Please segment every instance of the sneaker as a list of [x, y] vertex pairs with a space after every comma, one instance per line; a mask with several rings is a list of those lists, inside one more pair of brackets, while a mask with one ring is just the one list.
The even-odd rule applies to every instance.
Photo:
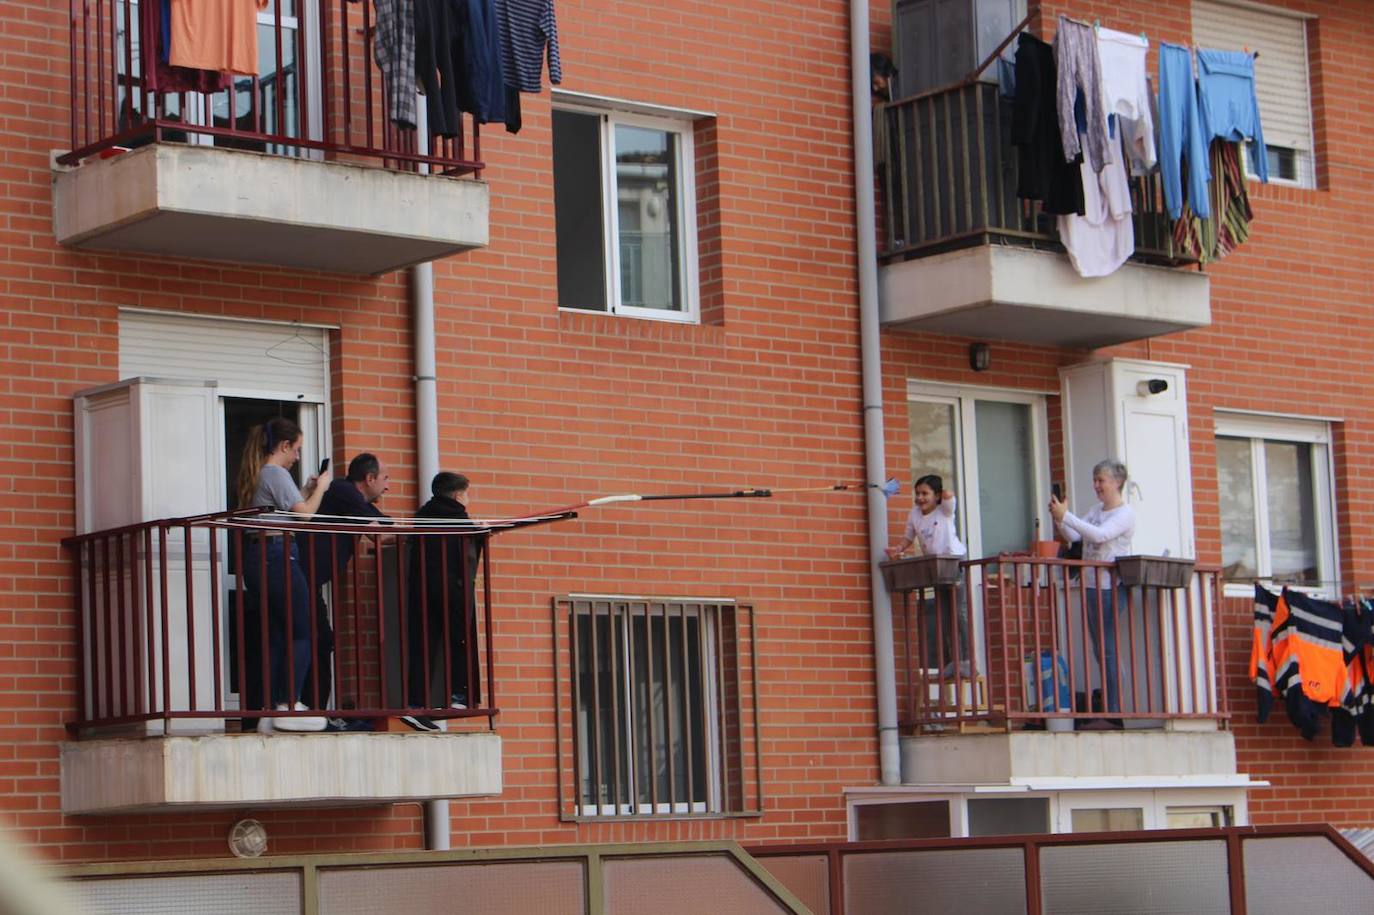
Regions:
[[466, 710], [468, 707], [466, 703], [466, 695], [455, 694], [451, 696], [451, 701], [450, 708], [457, 710]]
[[402, 722], [416, 731], [431, 732], [440, 730], [439, 726], [435, 721], [428, 717], [417, 714], [408, 714], [400, 717]]
[[[327, 719], [322, 716], [304, 716], [302, 717], [291, 717], [269, 718], [260, 720], [259, 725], [260, 731], [264, 721], [269, 722], [269, 730], [284, 732], [317, 732], [324, 731], [327, 725]], [[295, 702], [293, 711], [308, 711], [307, 706], [300, 702]], [[280, 703], [275, 707], [279, 711], [285, 711], [289, 708], [286, 703]]]

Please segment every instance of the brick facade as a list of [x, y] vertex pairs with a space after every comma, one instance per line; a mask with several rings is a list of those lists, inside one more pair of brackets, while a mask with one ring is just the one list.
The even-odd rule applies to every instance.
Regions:
[[[697, 134], [713, 180], [700, 180], [703, 323], [682, 326], [557, 310], [548, 94], [526, 98], [523, 130], [515, 138], [489, 129], [481, 147], [492, 194], [491, 247], [435, 264], [442, 464], [472, 476], [477, 511], [502, 514], [608, 492], [748, 485], [783, 487], [861, 479], [863, 467], [845, 3], [559, 2], [566, 89], [714, 113], [715, 121]], [[845, 837], [844, 787], [876, 782], [877, 750], [863, 498], [835, 495], [592, 510], [573, 523], [501, 537], [494, 553], [505, 790], [499, 799], [453, 803], [454, 844], [492, 845], [734, 837], [753, 842]], [[49, 151], [67, 146], [67, 6], [53, 0], [8, 3], [0, 75], [0, 226], [0, 454], [11, 469], [0, 492], [0, 810], [28, 838], [62, 861], [223, 855], [226, 830], [243, 812], [67, 818], [59, 812], [58, 746], [74, 707], [75, 657], [70, 562], [58, 542], [74, 529], [72, 393], [116, 379], [119, 306], [335, 324], [333, 398], [335, 462], [366, 448], [392, 462], [393, 488], [383, 507], [402, 513], [416, 502], [409, 320], [404, 275], [371, 280], [63, 250], [53, 240]], [[1374, 575], [1374, 533], [1361, 521], [1370, 503], [1360, 486], [1374, 410], [1358, 379], [1374, 347], [1374, 286], [1352, 227], [1374, 201], [1358, 151], [1370, 131], [1371, 78], [1360, 53], [1374, 37], [1364, 0], [1300, 4], [1318, 15], [1311, 34], [1319, 190], [1255, 189], [1256, 222], [1249, 245], [1213, 269], [1213, 327], [1121, 348], [1128, 355], [1188, 363], [1199, 556], [1215, 561], [1219, 550], [1211, 413], [1215, 406], [1341, 416], [1336, 463], [1341, 565], [1349, 578]], [[549, 597], [570, 591], [728, 595], [757, 606], [767, 812], [761, 819], [564, 825], [555, 814]], [[1229, 614], [1226, 656], [1243, 771], [1275, 783], [1251, 795], [1255, 822], [1321, 818], [1344, 824], [1374, 823], [1371, 751], [1307, 748], [1282, 724], [1254, 725], [1243, 675], [1247, 607]], [[908, 377], [1054, 391], [1058, 367], [1084, 360], [1086, 353], [996, 344], [994, 371], [976, 377], [965, 367], [966, 340], [884, 334], [888, 468], [906, 478], [905, 384]], [[421, 847], [418, 808], [265, 813], [274, 853]], [[1121, 12], [1109, 4], [1070, 4], [1075, 14], [1186, 42], [1189, 4], [1173, 0]], [[875, 47], [887, 46], [887, 4], [874, 3]], [[894, 529], [909, 502], [893, 502]]]

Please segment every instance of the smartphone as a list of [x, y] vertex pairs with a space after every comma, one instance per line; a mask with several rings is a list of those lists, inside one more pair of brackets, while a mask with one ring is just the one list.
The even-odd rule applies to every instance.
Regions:
[[322, 460], [317, 475], [320, 475], [327, 471], [331, 462], [331, 458], [327, 457]]
[[1063, 495], [1062, 485], [1059, 483], [1054, 483], [1052, 486], [1052, 495], [1057, 500], [1062, 501]]

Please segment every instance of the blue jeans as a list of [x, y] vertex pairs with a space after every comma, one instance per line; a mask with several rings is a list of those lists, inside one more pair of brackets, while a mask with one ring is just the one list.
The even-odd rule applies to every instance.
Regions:
[[[1125, 606], [1128, 599], [1125, 589], [1099, 589], [1088, 587], [1084, 589], [1087, 603], [1088, 629], [1093, 645], [1092, 659], [1100, 664], [1105, 700], [1105, 712], [1120, 712], [1120, 701], [1118, 681], [1117, 631], [1117, 611], [1120, 606]], [[1099, 615], [1098, 603], [1100, 597], [1101, 610]], [[1118, 590], [1122, 598], [1117, 600]]]
[[[265, 550], [268, 641], [269, 645], [271, 697], [272, 704], [291, 704], [300, 699], [312, 660], [311, 629], [310, 621], [314, 606], [295, 542], [288, 557], [281, 537], [267, 538]], [[243, 569], [249, 593], [260, 602], [264, 583], [261, 577], [259, 543], [254, 538], [244, 548]], [[291, 672], [295, 682], [288, 682], [287, 641], [291, 646]], [[287, 637], [287, 593], [290, 597], [290, 638]], [[260, 676], [260, 671], [246, 671], [248, 677]]]

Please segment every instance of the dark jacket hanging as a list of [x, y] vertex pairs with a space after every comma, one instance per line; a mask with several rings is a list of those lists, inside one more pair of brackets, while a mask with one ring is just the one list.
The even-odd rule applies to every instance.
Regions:
[[1016, 96], [1012, 105], [1012, 142], [1017, 148], [1018, 175], [1017, 194], [1021, 198], [1044, 201], [1044, 212], [1059, 215], [1084, 213], [1084, 200], [1080, 164], [1065, 162], [1057, 111], [1057, 71], [1051, 46], [1032, 35], [1023, 33], [1019, 36], [1015, 67]]

